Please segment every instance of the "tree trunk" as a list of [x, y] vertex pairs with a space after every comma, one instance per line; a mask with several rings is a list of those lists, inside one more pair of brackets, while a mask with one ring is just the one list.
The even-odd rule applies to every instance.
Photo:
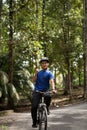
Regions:
[[[71, 85], [72, 87], [71, 80], [71, 70], [70, 57], [70, 53], [68, 49], [66, 47], [65, 56], [65, 62], [67, 66], [67, 72], [68, 70], [67, 79], [67, 83], [66, 81], [67, 85], [66, 87], [65, 85], [65, 90], [64, 94], [68, 94], [69, 92], [71, 101], [72, 99], [72, 92]], [[66, 17], [64, 17], [63, 22], [62, 29], [63, 27], [63, 34], [65, 46], [67, 46], [68, 45], [70, 41], [69, 40], [70, 38], [69, 33], [70, 31], [69, 24], [66, 23]], [[64, 14], [68, 13], [69, 9], [69, 2], [66, 2], [64, 6]], [[67, 18], [69, 22], [69, 15], [67, 15]]]
[[13, 81], [13, 0], [9, 0], [9, 83], [12, 83]]
[[[36, 25], [37, 33], [36, 40], [39, 41], [38, 32], [38, 10], [39, 12], [38, 7], [38, 2], [40, 1], [36, 0]], [[38, 59], [37, 50], [36, 52], [35, 59], [36, 62], [35, 63], [37, 69], [39, 67], [38, 63]]]
[[68, 78], [67, 74], [65, 75], [63, 75], [63, 84], [65, 88], [64, 91], [64, 95], [68, 95], [69, 94], [68, 89], [69, 91], [68, 84], [68, 80], [67, 76]]
[[79, 81], [79, 86], [81, 86], [81, 73], [79, 69], [79, 75], [78, 73]]
[[54, 76], [55, 74], [54, 78], [55, 77], [54, 81], [55, 83], [55, 87], [57, 84], [57, 79], [56, 81], [57, 77], [57, 71], [55, 66], [55, 72]]
[[45, 16], [45, 5], [46, 1], [44, 0], [43, 0], [42, 7], [42, 30], [44, 28], [44, 24]]
[[36, 22], [37, 34], [37, 40], [38, 38], [38, 0], [36, 0]]
[[70, 66], [71, 68], [69, 57], [68, 57], [66, 61], [67, 65], [67, 70], [68, 72], [65, 78], [64, 77], [65, 84], [64, 82], [65, 86], [64, 95], [65, 95], [69, 94], [70, 96], [70, 100], [72, 100], [72, 90], [71, 77], [71, 71]]
[[84, 54], [84, 98], [87, 98], [87, 0], [84, 0], [84, 21], [83, 26], [84, 36], [83, 40]]
[[46, 58], [47, 54], [47, 47], [45, 41], [45, 28], [44, 30], [45, 26], [45, 12], [46, 0], [43, 0], [42, 5], [42, 29], [44, 33], [43, 34], [44, 46], [44, 55]]
[[1, 40], [2, 34], [1, 29], [2, 31], [2, 0], [0, 0], [0, 43], [1, 45]]
[[71, 74], [70, 69], [71, 71], [70, 66], [71, 68], [70, 61], [68, 58], [68, 85], [70, 97], [71, 102], [72, 100], [72, 91], [71, 78]]

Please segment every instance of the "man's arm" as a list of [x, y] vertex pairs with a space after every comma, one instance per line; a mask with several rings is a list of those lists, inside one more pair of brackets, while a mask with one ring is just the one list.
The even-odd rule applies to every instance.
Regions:
[[37, 78], [37, 74], [39, 70], [37, 68], [35, 72], [35, 73], [32, 79], [32, 82], [35, 82]]
[[54, 79], [51, 79], [50, 82], [51, 88], [54, 93], [56, 93], [57, 92], [55, 86]]

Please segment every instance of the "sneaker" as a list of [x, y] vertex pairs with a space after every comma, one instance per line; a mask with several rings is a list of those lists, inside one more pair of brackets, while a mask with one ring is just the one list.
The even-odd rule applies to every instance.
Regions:
[[50, 111], [48, 109], [47, 114], [50, 115]]
[[39, 122], [39, 118], [37, 121], [37, 125], [38, 125], [40, 121]]
[[47, 114], [50, 115], [50, 111], [48, 107], [47, 110]]
[[32, 125], [33, 128], [37, 128], [37, 125], [35, 124]]

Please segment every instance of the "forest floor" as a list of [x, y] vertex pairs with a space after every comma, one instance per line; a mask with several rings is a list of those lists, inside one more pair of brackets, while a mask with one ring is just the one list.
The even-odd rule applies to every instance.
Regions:
[[[77, 87], [79, 88], [74, 88], [72, 91], [72, 100], [70, 96], [71, 95], [66, 95], [62, 94], [64, 93], [64, 90], [60, 89], [62, 90], [58, 90], [58, 94], [54, 95], [52, 98], [51, 104], [50, 107], [52, 109], [56, 107], [62, 107], [66, 105], [78, 103], [82, 101], [84, 101], [83, 94], [83, 87]], [[25, 99], [22, 99], [19, 104], [16, 108], [15, 111], [18, 112], [29, 111], [30, 110], [31, 102], [30, 104], [29, 99], [23, 100]]]
[[[60, 89], [62, 90], [58, 90], [58, 94], [57, 94], [52, 97], [52, 99], [51, 103], [50, 108], [53, 109], [57, 107], [61, 107], [72, 104], [76, 104], [82, 101], [84, 101], [83, 94], [83, 87], [76, 87], [78, 88], [74, 88], [72, 91], [72, 100], [71, 97], [68, 95], [64, 95], [63, 92], [64, 94], [64, 90]], [[18, 105], [15, 109], [14, 111], [17, 112], [23, 112], [30, 111], [31, 107], [31, 103], [30, 103], [29, 99], [21, 99]], [[6, 110], [3, 111], [5, 112], [1, 111], [0, 110], [0, 115], [2, 115], [6, 114]], [[11, 111], [12, 113], [12, 110]], [[8, 112], [9, 114], [9, 111]]]

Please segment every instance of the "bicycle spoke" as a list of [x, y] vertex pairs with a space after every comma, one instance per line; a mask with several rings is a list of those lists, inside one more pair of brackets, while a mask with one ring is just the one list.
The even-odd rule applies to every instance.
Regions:
[[43, 108], [41, 112], [39, 114], [40, 121], [39, 124], [39, 130], [47, 130], [47, 112], [46, 108]]

